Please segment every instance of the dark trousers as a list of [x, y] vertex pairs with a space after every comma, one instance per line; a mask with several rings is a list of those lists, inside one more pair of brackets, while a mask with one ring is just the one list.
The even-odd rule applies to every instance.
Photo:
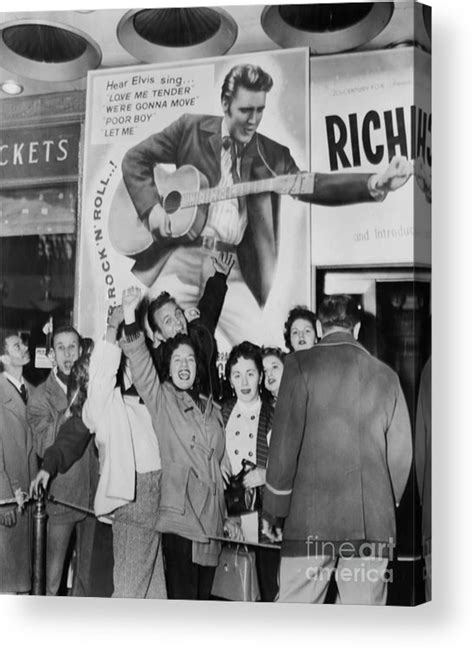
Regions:
[[168, 599], [199, 600], [209, 600], [215, 571], [215, 567], [203, 566], [193, 563], [192, 558], [192, 542], [178, 535], [163, 533], [162, 538], [163, 555], [165, 566], [165, 573]]
[[268, 548], [256, 548], [256, 566], [261, 599], [262, 602], [273, 602], [279, 591], [278, 578], [280, 559], [280, 551]]

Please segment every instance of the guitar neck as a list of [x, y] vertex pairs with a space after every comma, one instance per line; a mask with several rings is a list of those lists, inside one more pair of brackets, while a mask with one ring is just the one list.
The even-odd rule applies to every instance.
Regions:
[[244, 182], [226, 186], [217, 186], [212, 188], [202, 189], [197, 192], [192, 192], [182, 194], [181, 207], [186, 207], [209, 204], [220, 201], [228, 200], [250, 195], [276, 191], [281, 194], [305, 194], [313, 192], [313, 184], [314, 174], [310, 173], [297, 173], [254, 181]]

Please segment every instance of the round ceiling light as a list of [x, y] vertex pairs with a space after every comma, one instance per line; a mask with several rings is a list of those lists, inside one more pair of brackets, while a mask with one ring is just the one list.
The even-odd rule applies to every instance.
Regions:
[[274, 5], [266, 7], [262, 13], [261, 23], [264, 30], [273, 41], [283, 47], [309, 47], [312, 54], [330, 54], [353, 50], [363, 45], [377, 36], [386, 26], [390, 20], [393, 12], [393, 2], [374, 3], [319, 4], [309, 5]]
[[237, 35], [237, 25], [230, 15], [221, 8], [191, 7], [178, 9], [158, 9], [132, 10], [124, 15], [117, 28], [118, 41], [133, 56], [144, 63], [161, 62], [169, 62], [191, 58], [223, 55], [232, 47]]
[[37, 80], [55, 82], [71, 81], [86, 76], [88, 70], [97, 68], [101, 61], [101, 52], [99, 46], [87, 35], [73, 27], [51, 22], [41, 22], [30, 20], [5, 23], [0, 28], [0, 56], [3, 67], [24, 77]]
[[1, 90], [5, 93], [9, 95], [17, 95], [22, 93], [24, 89], [23, 86], [12, 80], [7, 80], [1, 84]]

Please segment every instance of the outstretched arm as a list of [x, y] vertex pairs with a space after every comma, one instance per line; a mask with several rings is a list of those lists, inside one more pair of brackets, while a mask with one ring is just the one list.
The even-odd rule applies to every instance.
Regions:
[[387, 194], [400, 188], [408, 181], [413, 172], [412, 164], [405, 158], [401, 157], [393, 157], [386, 169], [381, 173], [374, 174], [360, 173], [337, 173], [329, 174], [317, 173], [311, 174], [314, 179], [313, 184], [306, 182], [302, 188], [303, 193], [293, 194], [303, 201], [326, 206], [338, 206], [358, 203], [384, 200]]
[[89, 429], [85, 426], [80, 418], [72, 416], [60, 426], [60, 427], [54, 444], [46, 449], [43, 462], [42, 468], [49, 473], [52, 478], [58, 473], [65, 473], [82, 457], [90, 441], [91, 437]]
[[202, 322], [213, 336], [221, 313], [227, 290], [227, 278], [235, 262], [234, 254], [227, 252], [220, 252], [218, 257], [211, 257], [216, 273], [207, 280], [202, 296], [198, 304], [201, 324]]
[[37, 495], [37, 491], [40, 484], [46, 489], [50, 479], [55, 477], [59, 473], [66, 473], [83, 455], [90, 441], [91, 437], [89, 429], [85, 426], [80, 418], [76, 417], [70, 417], [60, 428], [54, 444], [46, 449], [43, 462], [42, 468], [30, 485], [30, 494]]

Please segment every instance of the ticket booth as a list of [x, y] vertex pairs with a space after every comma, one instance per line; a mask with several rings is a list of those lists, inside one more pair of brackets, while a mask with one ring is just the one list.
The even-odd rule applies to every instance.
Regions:
[[[81, 130], [83, 93], [71, 93], [71, 95], [47, 95], [38, 102], [34, 97], [1, 101], [2, 127], [0, 134], [0, 299], [1, 329], [16, 329], [29, 343], [31, 356], [35, 359], [35, 348], [44, 348], [46, 339], [43, 329], [48, 322], [56, 324], [71, 321], [74, 297], [75, 258], [79, 176], [79, 146]], [[33, 383], [38, 383], [48, 371], [45, 359], [38, 358], [26, 368], [25, 373]]]

